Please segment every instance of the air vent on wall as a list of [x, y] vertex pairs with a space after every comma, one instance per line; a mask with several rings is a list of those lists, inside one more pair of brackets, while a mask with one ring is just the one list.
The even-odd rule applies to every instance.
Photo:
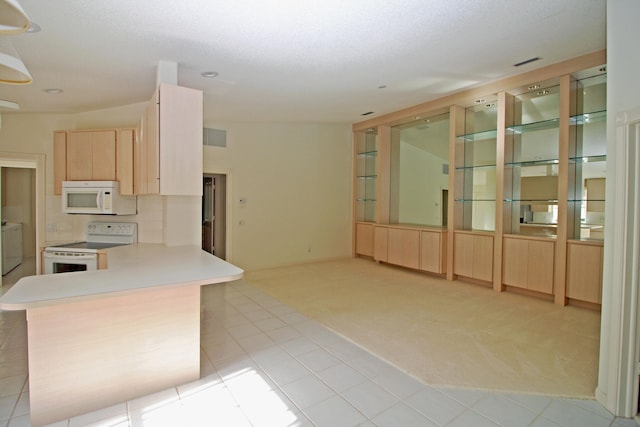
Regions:
[[226, 134], [226, 130], [222, 130], [209, 128], [203, 128], [203, 145], [219, 147], [227, 148]]

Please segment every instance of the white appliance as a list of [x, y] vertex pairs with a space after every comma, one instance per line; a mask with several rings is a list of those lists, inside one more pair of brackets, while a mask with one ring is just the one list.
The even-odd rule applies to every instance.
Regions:
[[2, 256], [2, 275], [5, 275], [22, 263], [23, 258], [22, 235], [22, 223], [7, 223], [1, 226]]
[[86, 241], [47, 247], [43, 250], [43, 268], [44, 274], [97, 270], [98, 266], [98, 250], [117, 246], [133, 244], [137, 241], [137, 224], [120, 222], [92, 222], [87, 225]]
[[131, 215], [136, 214], [137, 205], [135, 196], [120, 196], [119, 183], [116, 181], [63, 181], [62, 186], [62, 212], [72, 214], [97, 214], [120, 215]]

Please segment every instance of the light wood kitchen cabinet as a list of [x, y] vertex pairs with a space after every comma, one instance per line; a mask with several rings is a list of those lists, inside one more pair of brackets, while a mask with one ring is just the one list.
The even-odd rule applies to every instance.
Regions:
[[482, 233], [478, 233], [459, 231], [454, 232], [454, 274], [465, 277], [482, 281], [491, 282], [493, 278], [493, 235]]
[[548, 294], [553, 294], [554, 261], [555, 253], [555, 241], [547, 239], [532, 239], [522, 236], [505, 236], [503, 243], [503, 284]]
[[139, 125], [139, 136], [136, 147], [136, 181], [138, 194], [183, 195], [191, 195], [198, 196], [202, 194], [202, 136], [203, 128], [202, 91], [168, 84], [161, 84], [152, 97]]
[[116, 130], [73, 130], [68, 132], [68, 138], [66, 148], [66, 169], [67, 180], [73, 181], [94, 180], [116, 180]]
[[62, 192], [62, 181], [67, 180], [66, 154], [67, 148], [66, 149], [67, 139], [67, 131], [54, 131], [53, 152], [53, 163], [54, 185], [54, 194], [59, 196]]
[[388, 260], [388, 228], [376, 226], [374, 230], [374, 258], [376, 261], [387, 262]]
[[116, 179], [119, 183], [120, 194], [125, 195], [135, 195], [136, 191], [134, 185], [134, 158], [135, 130], [133, 129], [118, 129], [117, 133], [116, 156]]
[[568, 249], [567, 284], [567, 298], [593, 303], [601, 304], [602, 300], [602, 276], [603, 254], [603, 242], [591, 241], [569, 241], [567, 245]]
[[441, 274], [446, 273], [446, 255], [446, 232], [436, 231], [428, 231], [424, 230], [420, 232], [420, 269], [426, 271]]
[[414, 230], [395, 228], [388, 228], [388, 263], [415, 269], [420, 268], [420, 230]]
[[374, 225], [371, 223], [356, 223], [356, 253], [360, 255], [369, 256], [373, 256], [374, 252]]

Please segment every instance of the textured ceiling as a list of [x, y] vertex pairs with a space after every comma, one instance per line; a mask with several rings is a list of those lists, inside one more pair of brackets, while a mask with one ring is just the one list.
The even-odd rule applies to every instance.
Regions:
[[[8, 36], [34, 78], [28, 85], [0, 85], [0, 98], [20, 103], [21, 112], [72, 112], [89, 111], [147, 101], [154, 89], [159, 60], [178, 63], [178, 84], [205, 91], [205, 121], [354, 122], [366, 119], [361, 114], [373, 110], [367, 119], [433, 99], [456, 91], [605, 48], [605, 0], [339, 0], [182, 0], [113, 0], [88, 2], [84, 0], [19, 0], [32, 21], [42, 27], [42, 32]], [[540, 60], [516, 69], [513, 64], [537, 56]], [[42, 91], [47, 88], [62, 88], [64, 93], [52, 96]], [[217, 71], [219, 76], [210, 80], [201, 76], [202, 71]]]

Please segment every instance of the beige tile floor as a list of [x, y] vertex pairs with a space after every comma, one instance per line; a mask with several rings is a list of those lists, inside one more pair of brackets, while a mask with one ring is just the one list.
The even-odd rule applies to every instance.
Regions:
[[593, 397], [597, 378], [600, 323], [600, 313], [572, 306], [562, 307], [549, 302], [511, 293], [500, 293], [484, 287], [460, 282], [449, 282], [439, 278], [362, 259], [346, 259], [334, 261], [293, 266], [246, 273], [247, 281], [312, 319], [316, 320], [404, 370], [430, 384], [577, 397]]

